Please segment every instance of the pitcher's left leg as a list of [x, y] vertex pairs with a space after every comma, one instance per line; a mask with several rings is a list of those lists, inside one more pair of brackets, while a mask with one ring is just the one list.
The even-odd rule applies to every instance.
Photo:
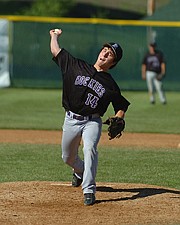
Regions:
[[84, 166], [83, 181], [82, 186], [83, 192], [84, 194], [88, 193], [92, 193], [95, 194], [96, 190], [96, 181], [95, 181], [97, 169], [98, 161], [98, 156], [97, 145], [101, 136], [102, 122], [101, 118], [96, 118], [92, 120], [87, 122], [87, 123], [83, 130], [82, 137], [83, 141], [84, 161]]

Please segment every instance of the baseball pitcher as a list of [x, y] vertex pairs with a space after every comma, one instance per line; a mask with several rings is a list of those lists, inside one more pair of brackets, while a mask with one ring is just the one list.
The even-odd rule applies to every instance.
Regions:
[[[60, 47], [58, 40], [62, 34], [62, 29], [52, 29], [50, 32], [50, 48], [54, 61], [60, 69], [62, 73], [63, 85], [63, 91], [62, 104], [65, 110], [65, 117], [63, 126], [62, 143], [62, 158], [64, 162], [70, 166], [73, 170], [72, 186], [75, 187], [82, 185], [82, 187], [84, 198], [84, 205], [92, 205], [95, 203], [96, 183], [95, 179], [97, 170], [98, 160], [98, 155], [97, 146], [101, 135], [102, 123], [102, 117], [106, 111], [111, 102], [115, 111], [114, 119], [109, 118], [105, 123], [109, 125], [108, 134], [109, 132], [110, 139], [120, 136], [125, 124], [124, 117], [130, 103], [126, 98], [121, 95], [121, 92], [118, 86], [112, 77], [108, 70], [112, 68], [121, 60], [123, 52], [121, 46], [116, 43], [107, 43], [102, 46], [94, 66], [88, 63], [71, 55], [65, 48]], [[78, 156], [78, 149], [82, 139], [84, 156], [83, 160]]]

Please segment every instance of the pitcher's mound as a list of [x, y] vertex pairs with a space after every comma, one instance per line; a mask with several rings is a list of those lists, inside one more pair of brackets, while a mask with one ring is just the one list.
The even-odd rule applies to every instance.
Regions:
[[93, 206], [83, 206], [83, 196], [81, 187], [76, 188], [72, 187], [70, 183], [58, 182], [15, 182], [11, 183], [0, 183], [0, 224], [9, 225], [54, 225], [69, 224], [73, 225], [90, 224], [114, 225], [127, 224], [158, 224], [162, 225], [173, 224], [180, 224], [180, 191], [178, 190], [155, 186], [151, 185], [137, 184], [107, 183], [97, 183], [96, 202]]

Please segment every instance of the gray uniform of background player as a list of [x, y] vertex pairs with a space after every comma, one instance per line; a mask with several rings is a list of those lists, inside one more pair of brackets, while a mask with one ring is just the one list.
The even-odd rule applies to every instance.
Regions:
[[145, 80], [146, 80], [149, 94], [150, 101], [153, 105], [155, 102], [155, 88], [159, 96], [159, 98], [162, 104], [166, 104], [166, 100], [163, 88], [163, 84], [162, 81], [165, 74], [165, 62], [164, 57], [162, 52], [158, 50], [156, 50], [156, 43], [150, 43], [148, 47], [149, 47], [149, 50], [145, 55], [142, 62], [142, 79]]
[[[50, 31], [51, 39], [51, 52], [55, 55], [53, 59], [60, 68], [62, 72], [63, 80], [63, 106], [66, 112], [63, 128], [62, 143], [62, 157], [65, 163], [66, 163], [73, 168], [74, 172], [79, 178], [83, 177], [82, 188], [84, 194], [89, 193], [95, 194], [96, 190], [96, 184], [95, 180], [98, 162], [98, 156], [97, 145], [99, 141], [101, 133], [102, 123], [101, 117], [103, 116], [111, 102], [112, 102], [116, 116], [124, 117], [124, 115], [130, 103], [122, 96], [118, 86], [110, 74], [105, 71], [114, 64], [114, 54], [108, 45], [104, 46], [100, 52], [99, 56], [95, 65], [89, 64], [82, 60], [75, 58], [67, 51], [59, 47], [57, 41], [57, 35], [53, 35], [53, 30]], [[81, 144], [81, 138], [83, 146], [84, 160], [81, 159], [78, 154], [79, 145]], [[121, 48], [116, 44], [114, 44], [114, 48]]]

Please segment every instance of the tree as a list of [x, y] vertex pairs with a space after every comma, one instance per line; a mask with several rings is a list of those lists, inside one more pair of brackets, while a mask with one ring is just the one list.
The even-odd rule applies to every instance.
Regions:
[[57, 17], [67, 16], [66, 15], [70, 9], [74, 6], [73, 0], [38, 0], [34, 2], [33, 1], [31, 8], [29, 9], [23, 10], [23, 12], [22, 12], [24, 15], [37, 16]]

